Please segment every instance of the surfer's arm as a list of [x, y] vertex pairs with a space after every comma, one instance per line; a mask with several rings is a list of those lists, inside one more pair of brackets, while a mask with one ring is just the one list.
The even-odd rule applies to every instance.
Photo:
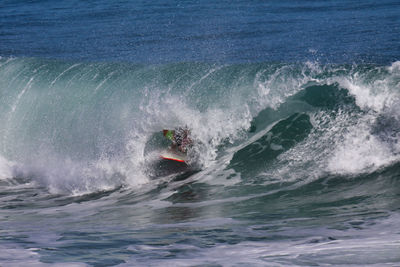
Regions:
[[163, 130], [163, 134], [165, 137], [173, 142], [175, 141], [175, 131], [171, 130]]

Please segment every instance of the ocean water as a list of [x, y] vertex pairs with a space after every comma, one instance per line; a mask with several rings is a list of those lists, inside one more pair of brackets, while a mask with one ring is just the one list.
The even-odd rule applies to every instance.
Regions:
[[[400, 2], [393, 0], [343, 1], [77, 1], [3, 0], [0, 4], [0, 266], [400, 266]], [[161, 133], [162, 129], [188, 126], [194, 143], [188, 154], [188, 165], [162, 161], [158, 154], [169, 145]]]

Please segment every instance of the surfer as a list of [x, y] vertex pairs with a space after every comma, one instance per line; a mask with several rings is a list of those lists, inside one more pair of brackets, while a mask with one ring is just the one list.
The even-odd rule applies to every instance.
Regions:
[[163, 130], [163, 135], [168, 139], [172, 141], [172, 145], [171, 148], [174, 149], [178, 149], [180, 152], [185, 153], [187, 152], [187, 148], [192, 144], [192, 141], [189, 136], [190, 136], [190, 132], [187, 127], [184, 128], [180, 127], [174, 130]]

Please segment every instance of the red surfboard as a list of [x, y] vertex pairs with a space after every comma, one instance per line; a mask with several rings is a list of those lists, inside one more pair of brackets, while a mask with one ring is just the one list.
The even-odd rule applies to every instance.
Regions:
[[181, 162], [185, 163], [187, 159], [186, 154], [185, 154], [181, 152], [170, 149], [166, 149], [168, 150], [165, 150], [160, 153], [160, 157], [166, 160], [170, 160], [174, 161]]

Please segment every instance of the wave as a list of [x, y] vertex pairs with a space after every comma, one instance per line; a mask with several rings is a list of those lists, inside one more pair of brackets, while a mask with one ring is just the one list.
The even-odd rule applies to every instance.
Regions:
[[194, 141], [192, 165], [205, 176], [233, 178], [249, 182], [256, 180], [266, 183], [274, 181], [301, 181], [320, 177], [327, 174], [356, 174], [375, 171], [398, 162], [400, 149], [398, 142], [400, 123], [399, 97], [400, 77], [400, 62], [395, 62], [389, 66], [366, 64], [340, 65], [321, 65], [317, 63], [259, 63], [222, 65], [199, 63], [181, 63], [158, 65], [141, 65], [117, 63], [92, 63], [45, 60], [34, 58], [0, 58], [0, 178], [24, 177], [46, 187], [53, 193], [81, 194], [124, 186], [136, 187], [150, 182], [156, 176], [166, 176], [166, 172], [159, 172], [157, 152], [165, 147], [160, 134], [161, 129], [185, 126], [190, 127]]

